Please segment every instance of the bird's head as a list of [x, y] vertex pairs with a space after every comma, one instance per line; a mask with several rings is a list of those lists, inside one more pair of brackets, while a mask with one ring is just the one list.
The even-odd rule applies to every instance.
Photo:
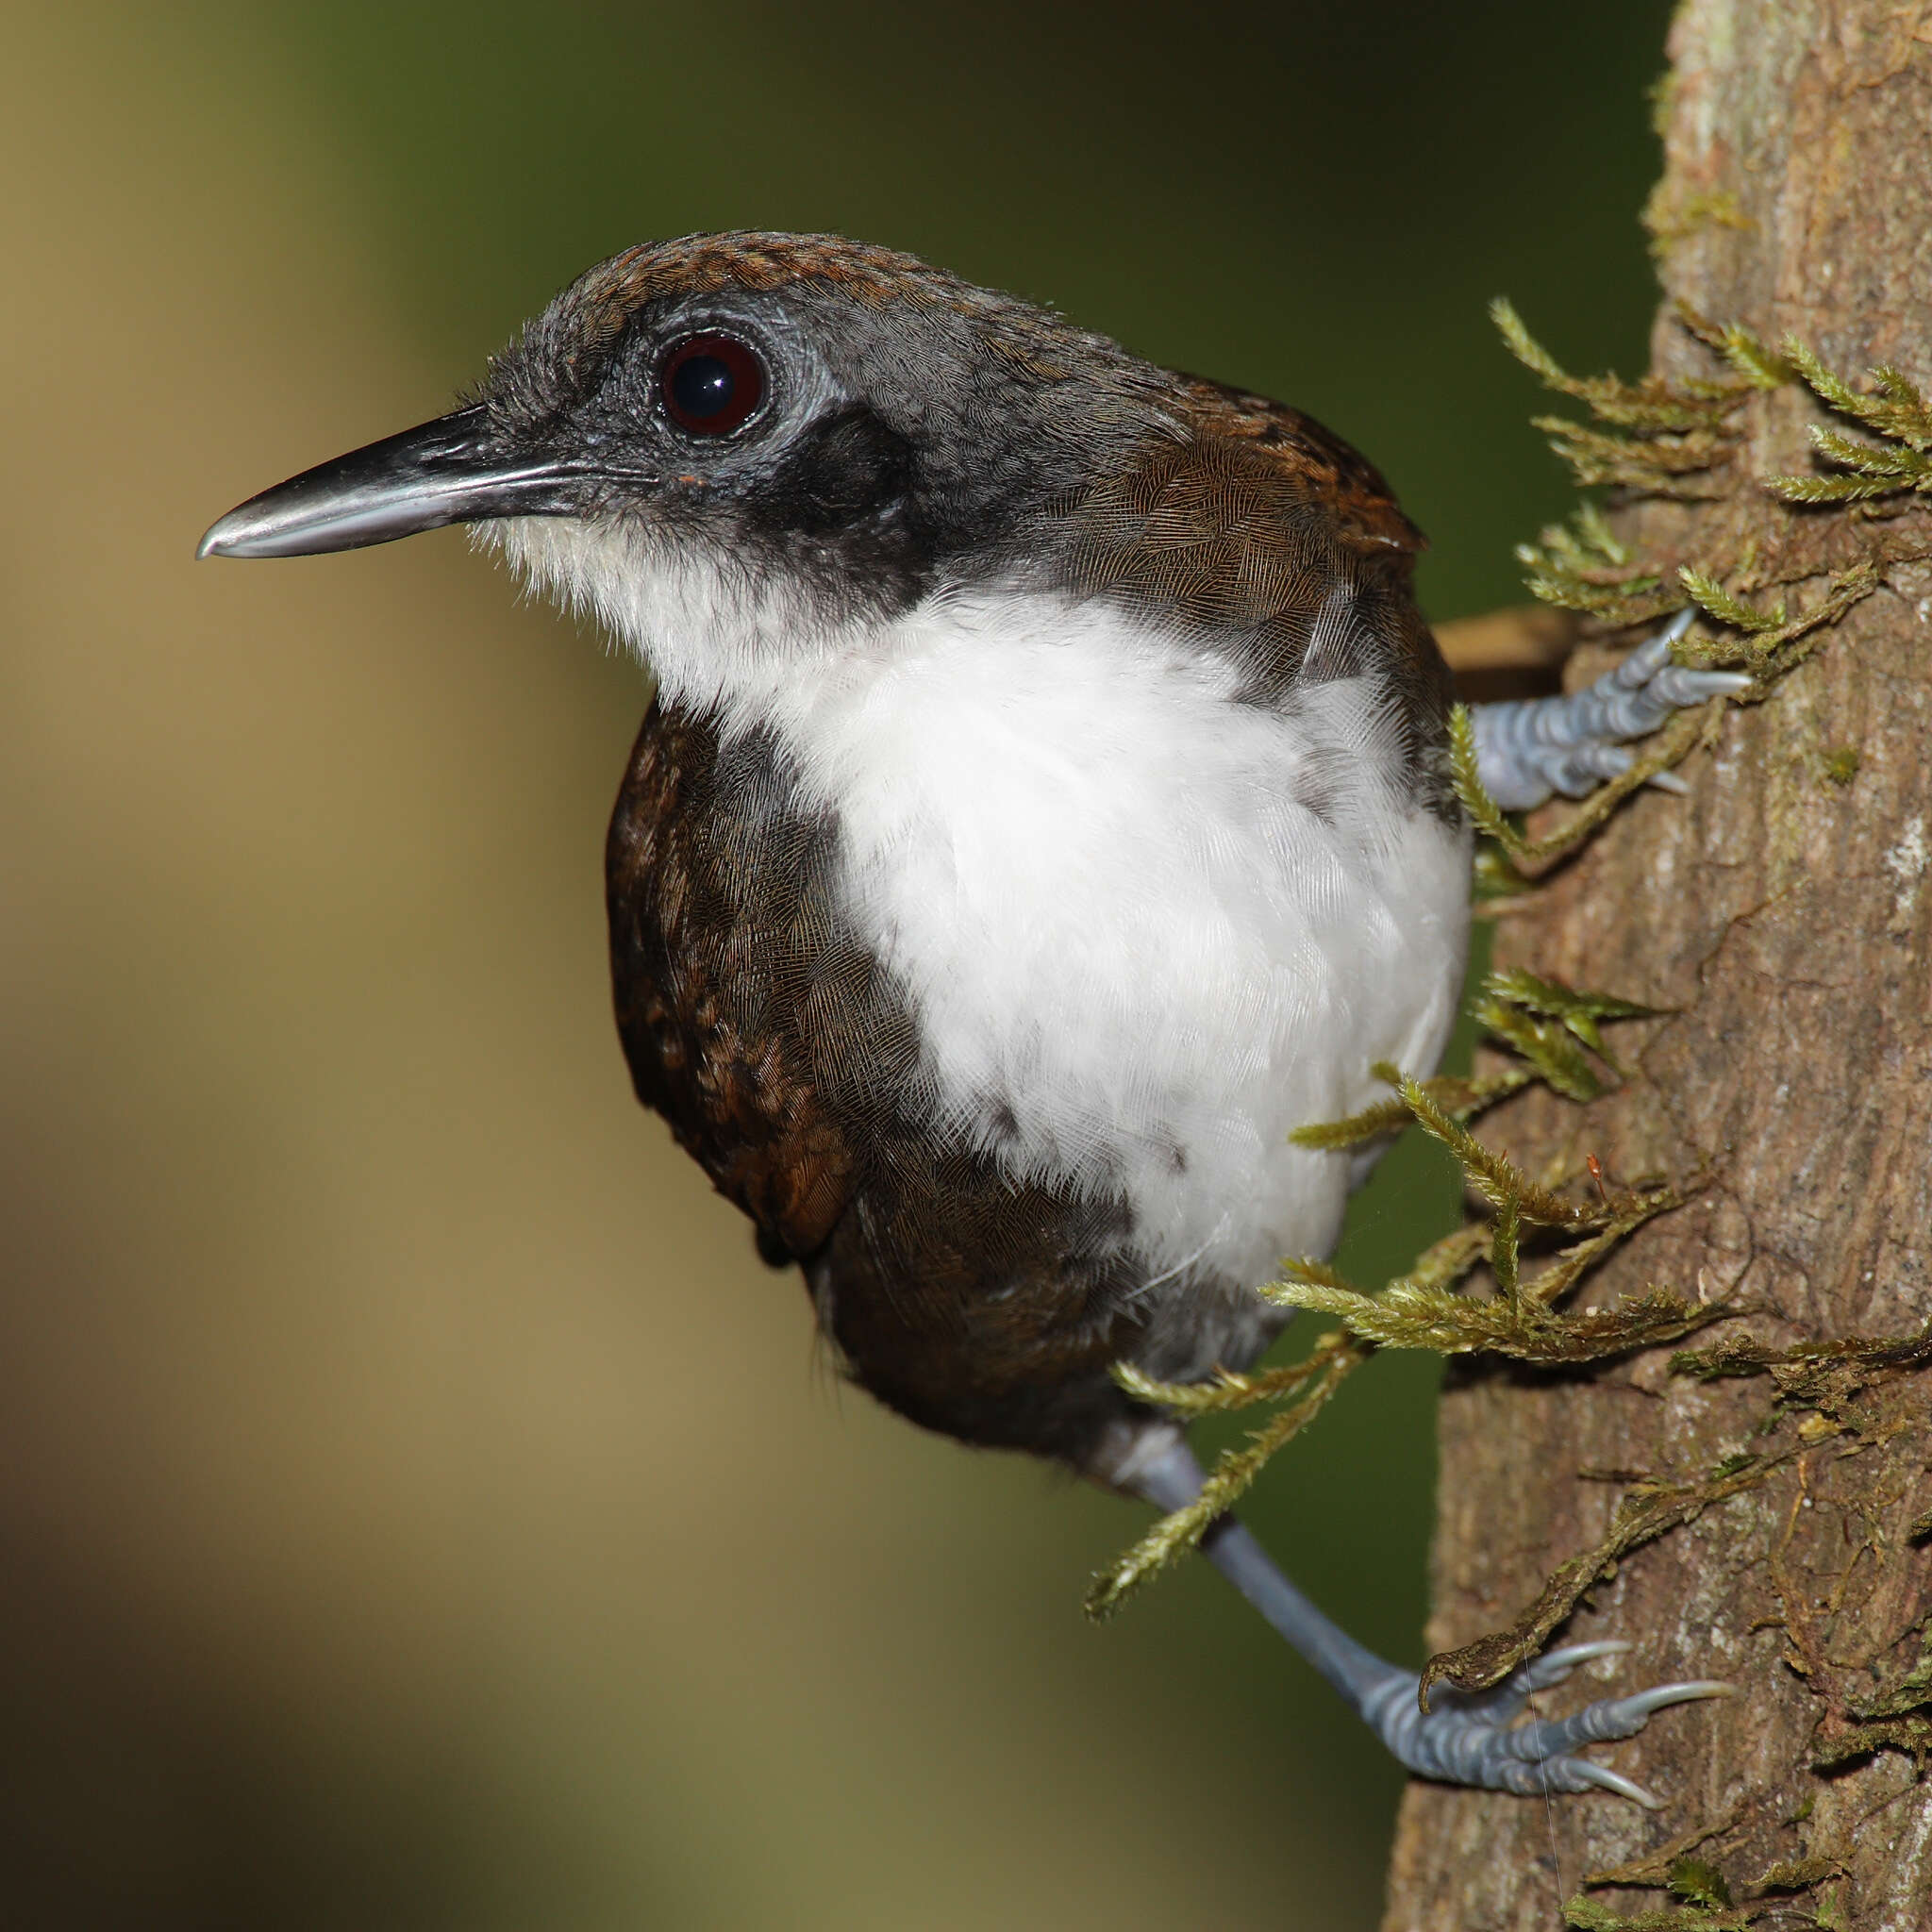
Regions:
[[301, 475], [238, 508], [207, 532], [201, 556], [283, 557], [370, 545], [453, 523], [476, 524], [545, 587], [600, 615], [664, 670], [738, 636], [747, 649], [799, 648], [867, 616], [891, 617], [942, 586], [1049, 571], [1056, 513], [1151, 442], [1177, 436], [1172, 376], [1045, 310], [974, 287], [902, 254], [827, 237], [738, 234], [696, 237], [627, 250], [580, 276], [502, 354], [467, 407]]

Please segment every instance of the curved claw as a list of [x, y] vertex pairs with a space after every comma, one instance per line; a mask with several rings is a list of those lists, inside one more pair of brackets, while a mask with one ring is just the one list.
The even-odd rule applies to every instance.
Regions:
[[1644, 1725], [1655, 1711], [1679, 1703], [1737, 1694], [1734, 1686], [1723, 1680], [1687, 1680], [1657, 1687], [1589, 1708], [1614, 1712], [1616, 1723], [1628, 1722], [1629, 1729], [1606, 1730], [1599, 1734], [1603, 1738], [1632, 1736]]
[[1551, 1651], [1521, 1667], [1509, 1681], [1522, 1680], [1530, 1690], [1539, 1690], [1559, 1685], [1579, 1665], [1604, 1657], [1627, 1654], [1634, 1649], [1633, 1643], [1624, 1640], [1601, 1640]]
[[[1695, 613], [1687, 609], [1588, 689], [1569, 695], [1473, 708], [1480, 778], [1495, 803], [1508, 809], [1524, 809], [1545, 802], [1554, 792], [1576, 798], [1628, 769], [1633, 758], [1623, 742], [1656, 731], [1675, 710], [1746, 691], [1756, 682], [1748, 674], [1695, 669], [1674, 663], [1671, 652]], [[1660, 773], [1651, 782], [1667, 791], [1682, 787]]]
[[1646, 1788], [1609, 1768], [1587, 1759], [1571, 1758], [1564, 1761], [1567, 1769], [1589, 1783], [1622, 1796], [1648, 1810], [1662, 1810], [1664, 1801]]

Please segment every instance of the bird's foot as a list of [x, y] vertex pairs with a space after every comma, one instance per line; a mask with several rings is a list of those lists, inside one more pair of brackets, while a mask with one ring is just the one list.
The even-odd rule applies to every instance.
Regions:
[[[1297, 1589], [1236, 1519], [1223, 1515], [1202, 1538], [1201, 1551], [1298, 1652], [1321, 1672], [1407, 1769], [1432, 1779], [1529, 1795], [1606, 1789], [1653, 1809], [1661, 1802], [1629, 1778], [1577, 1754], [1589, 1744], [1635, 1736], [1657, 1710], [1679, 1702], [1730, 1694], [1731, 1686], [1711, 1679], [1673, 1683], [1591, 1704], [1564, 1719], [1515, 1723], [1533, 1694], [1562, 1683], [1580, 1663], [1630, 1651], [1627, 1641], [1607, 1641], [1570, 1646], [1535, 1658], [1486, 1692], [1438, 1690], [1429, 1712], [1419, 1708], [1419, 1677], [1377, 1657], [1352, 1639]], [[1166, 1511], [1183, 1508], [1201, 1493], [1203, 1475], [1184, 1440], [1174, 1433], [1149, 1444], [1153, 1452], [1122, 1483]]]
[[1594, 1702], [1565, 1718], [1513, 1723], [1534, 1693], [1560, 1684], [1581, 1662], [1631, 1650], [1628, 1642], [1610, 1641], [1569, 1646], [1535, 1658], [1488, 1691], [1474, 1694], [1440, 1688], [1427, 1713], [1419, 1708], [1415, 1675], [1393, 1678], [1364, 1700], [1363, 1715], [1401, 1762], [1421, 1775], [1457, 1784], [1525, 1794], [1607, 1790], [1654, 1810], [1662, 1801], [1630, 1778], [1577, 1754], [1588, 1744], [1632, 1737], [1644, 1727], [1655, 1711], [1677, 1703], [1731, 1694], [1732, 1686], [1714, 1680], [1692, 1680], [1662, 1685], [1624, 1697]]
[[[1479, 776], [1490, 796], [1504, 809], [1529, 809], [1557, 793], [1576, 798], [1629, 769], [1634, 756], [1625, 741], [1654, 732], [1678, 709], [1746, 690], [1754, 680], [1742, 673], [1695, 670], [1674, 663], [1671, 648], [1684, 634], [1696, 613], [1689, 608], [1586, 690], [1567, 695], [1471, 707]], [[1685, 790], [1673, 774], [1660, 773], [1651, 781], [1665, 790]]]

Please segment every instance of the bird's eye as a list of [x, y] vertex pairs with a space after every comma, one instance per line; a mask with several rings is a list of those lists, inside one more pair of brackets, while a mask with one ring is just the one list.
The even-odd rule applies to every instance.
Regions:
[[743, 341], [718, 332], [690, 336], [674, 345], [660, 365], [659, 389], [665, 408], [673, 420], [691, 434], [720, 437], [739, 428], [757, 411], [765, 394], [765, 371], [759, 357]]

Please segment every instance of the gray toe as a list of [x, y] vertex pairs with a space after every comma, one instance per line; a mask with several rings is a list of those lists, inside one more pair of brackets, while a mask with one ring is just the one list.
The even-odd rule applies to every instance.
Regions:
[[1733, 695], [1751, 689], [1756, 681], [1748, 673], [1694, 669], [1672, 663], [1659, 671], [1647, 687], [1675, 709], [1702, 703], [1715, 696]]

